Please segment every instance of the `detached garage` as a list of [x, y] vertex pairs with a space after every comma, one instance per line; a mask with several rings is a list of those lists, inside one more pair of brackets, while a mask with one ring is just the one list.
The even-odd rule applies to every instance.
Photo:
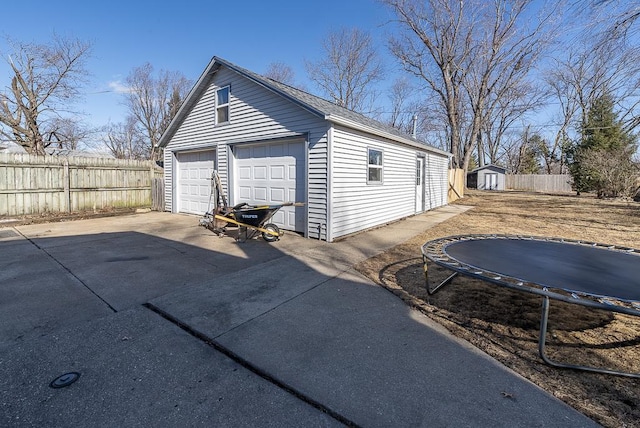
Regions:
[[231, 206], [243, 201], [252, 204], [279, 204], [285, 202], [305, 202], [304, 207], [286, 207], [277, 213], [274, 222], [283, 229], [299, 232], [305, 236], [329, 241], [447, 204], [449, 154], [426, 144], [383, 124], [319, 98], [214, 57], [203, 73], [160, 140], [160, 146], [164, 148], [166, 211], [201, 215], [209, 209], [212, 171], [217, 170]]

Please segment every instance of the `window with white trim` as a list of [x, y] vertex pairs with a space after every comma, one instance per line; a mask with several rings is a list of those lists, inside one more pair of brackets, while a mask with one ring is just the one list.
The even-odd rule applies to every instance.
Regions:
[[229, 102], [230, 88], [228, 85], [217, 90], [215, 99], [216, 101], [216, 124], [221, 124], [229, 122]]
[[381, 184], [383, 177], [383, 151], [369, 148], [368, 151], [368, 159], [367, 184]]

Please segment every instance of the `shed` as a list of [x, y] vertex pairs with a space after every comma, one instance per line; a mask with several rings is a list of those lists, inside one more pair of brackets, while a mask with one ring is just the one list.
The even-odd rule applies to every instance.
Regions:
[[505, 190], [505, 179], [506, 169], [502, 167], [491, 164], [477, 168], [467, 174], [467, 187], [482, 190]]
[[158, 143], [164, 150], [165, 184], [165, 210], [201, 215], [209, 209], [210, 179], [213, 169], [217, 170], [230, 203], [275, 204], [286, 202], [305, 202], [304, 207], [284, 207], [272, 219], [282, 229], [296, 231], [306, 236], [331, 242], [337, 238], [371, 228], [447, 204], [449, 154], [376, 121], [303, 91], [262, 76], [217, 57], [212, 58]]

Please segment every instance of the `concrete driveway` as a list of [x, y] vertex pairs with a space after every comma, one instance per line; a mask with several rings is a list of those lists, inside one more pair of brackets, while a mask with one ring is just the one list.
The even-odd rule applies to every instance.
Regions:
[[[286, 234], [277, 244], [254, 240], [239, 244], [229, 237], [219, 238], [200, 226], [195, 216], [155, 213], [0, 229], [0, 425], [5, 426], [385, 426], [596, 426], [593, 422], [469, 345], [455, 338], [390, 293], [354, 272], [350, 266], [409, 238], [466, 208], [452, 205], [332, 244]], [[64, 388], [50, 388], [50, 381], [67, 372], [80, 372], [78, 381]]]

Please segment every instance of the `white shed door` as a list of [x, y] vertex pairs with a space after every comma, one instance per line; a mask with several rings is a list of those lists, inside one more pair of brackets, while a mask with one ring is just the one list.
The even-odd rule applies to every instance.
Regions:
[[416, 203], [415, 212], [419, 213], [424, 211], [425, 181], [424, 183], [424, 159], [419, 157], [418, 156], [416, 164]]
[[177, 154], [178, 170], [178, 212], [202, 215], [209, 209], [211, 186], [211, 178], [215, 163], [215, 150], [191, 152]]
[[495, 190], [497, 189], [498, 181], [498, 174], [496, 173], [486, 173], [485, 176], [485, 189], [488, 190]]
[[[242, 202], [259, 205], [281, 204], [285, 202], [305, 202], [306, 189], [305, 184], [305, 146], [303, 142], [283, 142], [257, 145], [238, 145], [234, 147], [235, 164], [234, 187], [234, 204]], [[283, 207], [274, 216], [271, 221], [283, 229], [304, 232], [306, 211], [304, 207]]]

